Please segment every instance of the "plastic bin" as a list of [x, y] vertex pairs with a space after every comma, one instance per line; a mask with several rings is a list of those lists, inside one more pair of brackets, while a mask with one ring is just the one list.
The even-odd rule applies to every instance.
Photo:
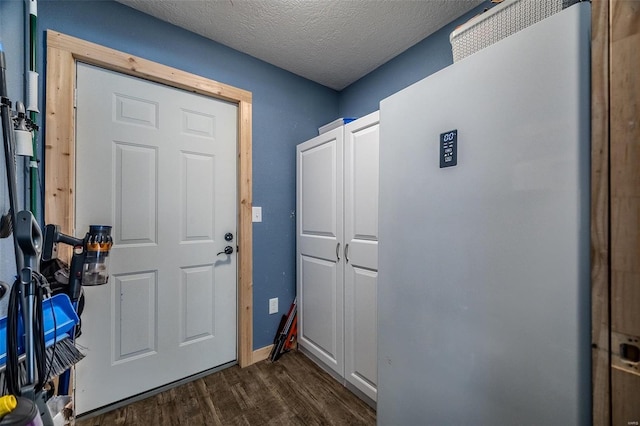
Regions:
[[350, 122], [354, 121], [357, 118], [340, 118], [336, 120], [323, 126], [318, 129], [318, 134], [320, 135]]
[[500, 4], [473, 18], [453, 31], [450, 36], [454, 63], [490, 45], [570, 6], [581, 0], [505, 0]]

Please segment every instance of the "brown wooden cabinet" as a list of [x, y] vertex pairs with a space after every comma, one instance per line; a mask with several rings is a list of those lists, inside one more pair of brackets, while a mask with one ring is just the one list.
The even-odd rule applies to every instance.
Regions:
[[640, 78], [640, 2], [636, 0], [593, 0], [592, 11], [592, 269], [593, 425], [640, 425]]

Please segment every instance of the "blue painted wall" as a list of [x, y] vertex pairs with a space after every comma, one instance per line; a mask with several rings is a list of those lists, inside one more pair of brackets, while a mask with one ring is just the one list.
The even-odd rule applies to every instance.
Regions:
[[[113, 1], [67, 1], [39, 0], [39, 71], [44, 79], [44, 31], [51, 29], [251, 91], [253, 95], [253, 204], [263, 208], [263, 222], [254, 224], [254, 350], [271, 344], [279, 321], [279, 315], [268, 315], [268, 298], [279, 297], [281, 311], [286, 311], [295, 293], [295, 145], [316, 135], [318, 127], [340, 116], [362, 116], [377, 109], [381, 99], [443, 68], [452, 63], [449, 34], [456, 25], [482, 10], [482, 6], [444, 28], [339, 93], [256, 59], [136, 11]], [[11, 97], [23, 97], [22, 73], [24, 68], [23, 51], [23, 1], [0, 0], [0, 36], [11, 63]], [[8, 279], [15, 273], [11, 264], [12, 248], [4, 240], [0, 242], [1, 268], [0, 279]]]
[[[453, 60], [451, 45], [449, 39], [450, 33], [459, 25], [493, 5], [490, 1], [486, 1], [473, 10], [447, 25], [425, 39], [376, 69], [349, 86], [340, 93], [339, 112], [339, 117], [361, 117], [379, 109], [379, 102], [383, 99], [440, 70], [452, 64]], [[464, 94], [460, 94], [462, 102]]]

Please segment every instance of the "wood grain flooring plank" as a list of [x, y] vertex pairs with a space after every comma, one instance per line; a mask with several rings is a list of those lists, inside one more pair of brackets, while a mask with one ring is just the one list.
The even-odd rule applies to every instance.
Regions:
[[257, 396], [255, 408], [252, 413], [247, 413], [249, 421], [253, 424], [261, 419], [267, 424], [273, 419], [285, 419], [291, 417], [293, 413], [290, 407], [291, 401], [284, 398], [280, 395], [279, 390], [275, 383], [271, 378], [260, 374], [259, 367], [256, 376], [256, 383], [260, 388]]
[[291, 372], [284, 367], [284, 362], [291, 362], [291, 357], [283, 357], [271, 366], [276, 372], [271, 379], [277, 387], [277, 391], [279, 398], [293, 413], [298, 420], [303, 424], [323, 424], [317, 421], [325, 416], [325, 409], [318, 404], [316, 397], [313, 393], [310, 393], [300, 378], [292, 377]]
[[203, 379], [195, 381], [195, 384], [198, 395], [197, 397], [200, 402], [200, 407], [205, 417], [210, 419], [210, 425], [222, 425], [222, 422], [217, 412], [210, 393]]
[[121, 425], [130, 426], [147, 425], [168, 426], [181, 425], [198, 426], [202, 425], [277, 426], [375, 425], [375, 412], [362, 401], [301, 353], [293, 351], [284, 355], [275, 363], [266, 360], [244, 368], [235, 366], [95, 417], [78, 419], [77, 426], [92, 426]]

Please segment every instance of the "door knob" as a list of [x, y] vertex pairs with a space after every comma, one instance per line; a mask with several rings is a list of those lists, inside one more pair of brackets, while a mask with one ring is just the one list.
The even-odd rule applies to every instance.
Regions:
[[224, 240], [229, 242], [233, 240], [233, 234], [229, 232], [224, 235]]
[[224, 254], [228, 255], [232, 254], [234, 250], [233, 250], [232, 246], [227, 246], [223, 249], [225, 250], [218, 253], [217, 252], [217, 256]]

